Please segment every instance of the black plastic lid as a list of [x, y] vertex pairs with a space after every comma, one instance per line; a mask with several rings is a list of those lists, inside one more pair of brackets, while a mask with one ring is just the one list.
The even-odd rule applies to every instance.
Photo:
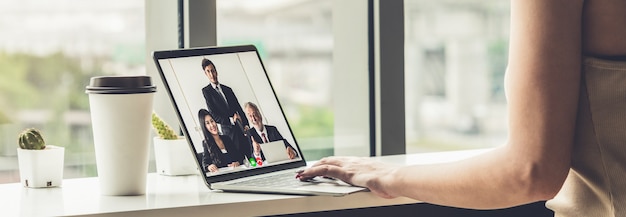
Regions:
[[156, 92], [156, 86], [153, 85], [150, 76], [102, 76], [98, 77], [92, 77], [90, 80], [90, 84], [86, 88], [86, 94], [122, 94], [145, 93], [151, 93]]

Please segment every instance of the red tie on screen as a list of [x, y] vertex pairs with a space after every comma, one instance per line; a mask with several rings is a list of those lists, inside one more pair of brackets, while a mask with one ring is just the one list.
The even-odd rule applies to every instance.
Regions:
[[263, 143], [267, 143], [268, 141], [267, 137], [266, 137], [265, 133], [260, 134], [262, 135]]

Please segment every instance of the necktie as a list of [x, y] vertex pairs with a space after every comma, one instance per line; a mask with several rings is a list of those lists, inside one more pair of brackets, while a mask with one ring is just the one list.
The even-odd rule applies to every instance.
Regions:
[[263, 141], [263, 143], [267, 143], [268, 141], [267, 137], [266, 137], [265, 133], [261, 133]]
[[228, 103], [224, 94], [221, 90], [222, 89], [218, 86], [216, 86], [215, 90], [216, 88], [216, 90], [222, 98], [227, 105], [228, 105]]

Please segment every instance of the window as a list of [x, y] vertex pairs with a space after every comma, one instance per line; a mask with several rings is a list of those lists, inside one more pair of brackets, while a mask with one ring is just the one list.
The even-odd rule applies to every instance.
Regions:
[[[145, 28], [145, 2], [116, 0], [104, 2], [91, 0], [27, 1], [7, 0], [0, 3], [0, 115], [0, 183], [19, 181], [16, 148], [17, 133], [28, 127], [37, 127], [43, 131], [48, 143], [66, 147], [65, 171], [64, 178], [95, 176], [96, 172], [87, 96], [83, 90], [91, 76], [113, 74], [142, 74], [146, 73]], [[357, 50], [367, 46], [367, 2], [356, 0], [331, 1], [283, 0], [262, 1], [242, 0], [217, 0], [217, 30], [218, 45], [253, 44], [257, 46], [294, 132], [309, 161], [337, 153], [339, 145], [350, 144], [340, 155], [358, 153], [369, 148], [368, 49]], [[509, 14], [509, 3], [505, 1], [442, 1], [408, 0], [404, 2], [405, 12], [405, 109], [407, 153], [492, 147], [503, 144], [506, 138], [506, 103], [504, 98], [503, 81], [507, 58]]]
[[493, 147], [504, 144], [506, 137], [506, 105], [503, 88], [508, 49], [509, 9], [509, 2], [493, 0], [485, 1], [443, 1], [409, 0], [405, 2], [405, 57], [406, 147], [408, 153]]
[[19, 176], [16, 153], [17, 143], [17, 136], [21, 130], [30, 127], [35, 127], [41, 129], [48, 144], [66, 147], [64, 178], [95, 176], [96, 171], [89, 112], [88, 97], [83, 91], [90, 77], [98, 75], [126, 74], [145, 74], [145, 31], [144, 2], [119, 0], [106, 1], [82, 0], [38, 1], [30, 0], [5, 0], [0, 3], [0, 69], [2, 76], [0, 80], [0, 183], [19, 182]]
[[[122, 74], [144, 74], [146, 70], [145, 36], [146, 22], [145, 2], [115, 0], [106, 2], [88, 0], [34, 1], [20, 1], [11, 0], [0, 3], [0, 68], [2, 75], [0, 82], [0, 183], [17, 182], [19, 177], [16, 153], [18, 133], [24, 128], [35, 127], [42, 130], [48, 143], [66, 147], [64, 178], [96, 176], [96, 170], [88, 103], [88, 97], [83, 91], [90, 77], [99, 75]], [[309, 161], [333, 154], [335, 150], [336, 108], [347, 102], [337, 102], [335, 91], [342, 91], [334, 81], [336, 50], [334, 43], [337, 35], [332, 14], [340, 4], [344, 10], [351, 9], [356, 1], [289, 1], [277, 0], [260, 3], [255, 1], [234, 0], [230, 1], [217, 1], [218, 45], [255, 44], [258, 48], [293, 129]], [[362, 134], [357, 136], [364, 147], [368, 147], [367, 136]], [[355, 120], [361, 116], [368, 117], [368, 110], [361, 110]], [[350, 140], [360, 133], [350, 132]], [[164, 20], [169, 24], [176, 20]], [[343, 40], [355, 39], [343, 36]], [[155, 170], [151, 161], [150, 170]], [[367, 14], [366, 7], [361, 13]], [[358, 124], [364, 128], [368, 124]]]
[[329, 0], [313, 1], [265, 1], [223, 0], [217, 2], [217, 19], [218, 45], [253, 44], [258, 48], [273, 86], [277, 94], [299, 144], [308, 160], [315, 160], [325, 156], [333, 155], [334, 117], [335, 113], [333, 109], [333, 52], [334, 46], [332, 20], [333, 3]]

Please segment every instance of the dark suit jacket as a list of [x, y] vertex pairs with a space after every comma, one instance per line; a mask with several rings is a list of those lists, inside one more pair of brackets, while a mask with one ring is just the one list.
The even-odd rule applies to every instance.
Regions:
[[242, 165], [245, 158], [243, 154], [233, 140], [231, 140], [229, 136], [223, 135], [222, 134], [221, 138], [223, 142], [228, 153], [226, 154], [222, 153], [215, 141], [208, 142], [207, 140], [203, 140], [203, 150], [204, 148], [202, 163], [203, 171], [208, 173], [207, 166], [214, 164], [219, 168], [225, 167], [229, 164], [236, 161]]
[[243, 126], [239, 126], [242, 127], [248, 125], [248, 121], [237, 98], [231, 88], [220, 83], [220, 87], [225, 96], [228, 103], [226, 103], [223, 97], [215, 90], [211, 84], [210, 84], [205, 87], [202, 90], [207, 106], [209, 112], [215, 121], [220, 124], [227, 125], [231, 125], [229, 117], [232, 117], [237, 111], [241, 117]]
[[[268, 125], [264, 125], [266, 136], [268, 140], [268, 142], [283, 140], [285, 145], [285, 148], [290, 147], [295, 151], [296, 155], [296, 157], [299, 155], [297, 150], [291, 146], [287, 140], [283, 138], [279, 131], [278, 130], [275, 126]], [[253, 137], [254, 141], [255, 141], [260, 144], [264, 143], [260, 135], [259, 135], [254, 127], [253, 127], [249, 129], [248, 133]], [[250, 141], [251, 154], [252, 153], [253, 153], [252, 141]], [[265, 157], [262, 151], [261, 150], [261, 156], [264, 161]]]

